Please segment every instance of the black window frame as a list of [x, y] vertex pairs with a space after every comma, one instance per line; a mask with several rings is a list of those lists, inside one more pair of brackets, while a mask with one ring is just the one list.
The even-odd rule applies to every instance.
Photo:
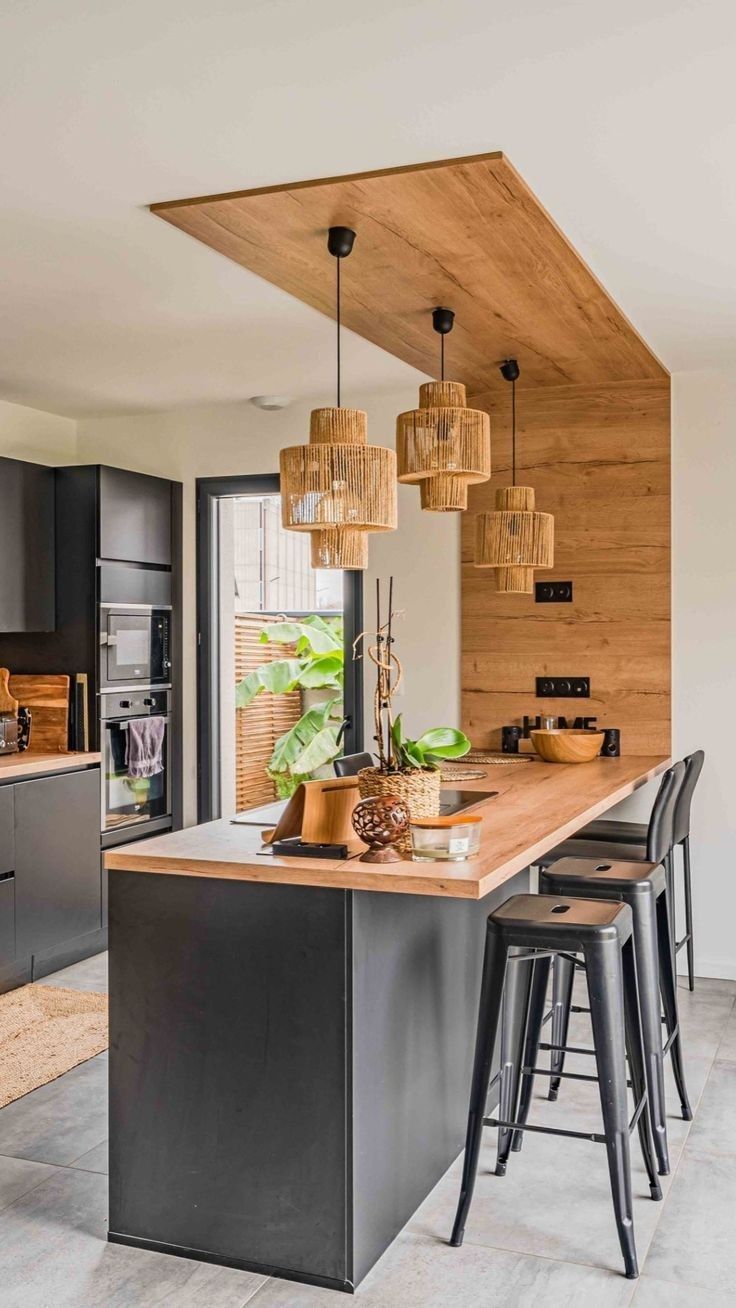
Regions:
[[[218, 539], [217, 520], [220, 499], [227, 498], [280, 494], [280, 477], [277, 473], [237, 475], [196, 479], [197, 529], [196, 538], [197, 640], [197, 728], [198, 732], [197, 771], [198, 822], [205, 822], [221, 816], [221, 802], [219, 772], [220, 728], [219, 678], [213, 675], [213, 669], [219, 669], [217, 557], [214, 547]], [[363, 660], [351, 658], [353, 642], [363, 629], [363, 574], [359, 571], [344, 571], [343, 576], [344, 633], [346, 654], [344, 700], [345, 716], [348, 721], [343, 740], [344, 752], [348, 754], [363, 750]]]

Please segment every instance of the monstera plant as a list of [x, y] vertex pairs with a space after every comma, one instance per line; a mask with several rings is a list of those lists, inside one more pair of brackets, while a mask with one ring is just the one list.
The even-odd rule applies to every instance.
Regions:
[[284, 694], [298, 689], [304, 692], [327, 692], [322, 700], [306, 709], [296, 724], [276, 741], [267, 769], [281, 798], [291, 795], [299, 783], [336, 758], [340, 754], [339, 736], [343, 715], [344, 657], [343, 627], [341, 619], [309, 615], [299, 620], [274, 622], [265, 625], [260, 634], [260, 642], [294, 646], [292, 656], [262, 664], [247, 675], [236, 687], [236, 707], [245, 709], [259, 693]]

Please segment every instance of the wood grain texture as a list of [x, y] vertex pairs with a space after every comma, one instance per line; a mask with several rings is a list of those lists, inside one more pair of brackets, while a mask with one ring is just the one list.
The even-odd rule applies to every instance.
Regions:
[[521, 386], [618, 382], [634, 378], [665, 379], [665, 370], [503, 154], [497, 152], [476, 157], [150, 206], [157, 215], [329, 316], [334, 316], [334, 281], [326, 249], [326, 230], [333, 223], [355, 227], [359, 238], [343, 282], [343, 322], [348, 328], [433, 377], [437, 367], [437, 346], [430, 319], [431, 308], [446, 303], [456, 311], [456, 325], [447, 350], [447, 374], [475, 391], [504, 389], [497, 362], [511, 355], [521, 362]]
[[32, 720], [29, 752], [67, 752], [69, 742], [69, 713], [70, 679], [69, 675], [32, 675], [12, 674], [10, 680], [11, 693], [18, 699], [20, 705], [29, 709], [32, 715]]
[[65, 772], [86, 768], [100, 763], [101, 755], [97, 752], [73, 752], [62, 755], [58, 753], [34, 753], [30, 751], [0, 757], [0, 784], [21, 780], [25, 780], [48, 773]]
[[[538, 509], [555, 514], [555, 567], [539, 579], [573, 580], [573, 604], [535, 604], [534, 596], [498, 595], [487, 572], [472, 566], [474, 538], [472, 513], [492, 510], [495, 486], [510, 479], [510, 397], [487, 392], [471, 401], [490, 410], [494, 435], [494, 483], [470, 487], [470, 512], [463, 521], [462, 614], [462, 726], [477, 747], [498, 746], [501, 728], [542, 710], [572, 719], [578, 714], [597, 715], [599, 725], [620, 727], [625, 754], [667, 753], [670, 748], [670, 383], [646, 380], [602, 387], [553, 387], [524, 392], [518, 403], [517, 479], [536, 487]], [[591, 699], [583, 701], [535, 699], [535, 677], [545, 675], [590, 675]]]
[[664, 757], [623, 758], [599, 759], [586, 765], [555, 765], [538, 761], [508, 769], [493, 768], [481, 781], [463, 783], [463, 789], [498, 790], [496, 797], [481, 802], [478, 809], [484, 817], [479, 857], [462, 864], [431, 865], [406, 861], [384, 865], [366, 864], [353, 859], [337, 862], [260, 855], [261, 843], [258, 830], [220, 820], [106, 852], [105, 864], [108, 869], [146, 873], [220, 878], [259, 882], [475, 899], [480, 899], [531, 864], [535, 859], [625, 798], [669, 765]]

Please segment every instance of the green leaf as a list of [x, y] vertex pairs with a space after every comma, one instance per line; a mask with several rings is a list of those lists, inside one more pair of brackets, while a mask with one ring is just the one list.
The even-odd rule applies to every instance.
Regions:
[[339, 752], [337, 741], [338, 725], [327, 725], [313, 737], [311, 741], [295, 760], [293, 765], [294, 771], [300, 774], [311, 774], [337, 756]]
[[471, 747], [468, 739], [460, 730], [445, 727], [431, 729], [424, 733], [416, 743], [424, 756], [430, 758], [459, 758], [466, 754]]
[[344, 656], [342, 651], [320, 656], [309, 661], [302, 669], [298, 678], [298, 684], [305, 689], [342, 688], [344, 681]]
[[343, 645], [342, 637], [337, 635], [321, 618], [316, 624], [312, 618], [308, 617], [302, 620], [267, 624], [262, 630], [259, 638], [261, 643], [293, 644], [297, 646], [297, 652], [301, 654], [311, 651], [318, 655], [341, 650]]
[[397, 751], [400, 751], [404, 739], [402, 721], [402, 716], [400, 713], [394, 721], [392, 728], [392, 741]]
[[403, 763], [404, 767], [408, 761], [408, 766], [422, 768], [426, 765], [423, 753], [418, 747], [416, 742], [410, 741], [405, 741], [401, 747], [402, 759], [407, 761]]
[[[340, 703], [340, 697], [335, 697], [308, 710], [291, 729], [277, 740], [269, 764], [269, 770], [275, 773], [304, 770], [296, 767], [296, 763], [307, 748], [318, 735], [327, 728], [336, 734], [336, 728], [328, 724], [334, 708]], [[339, 752], [336, 745], [332, 757]]]
[[236, 686], [236, 707], [245, 708], [259, 692], [264, 690], [273, 694], [282, 694], [292, 690], [297, 683], [302, 671], [302, 663], [296, 659], [286, 659], [264, 664], [251, 672]]

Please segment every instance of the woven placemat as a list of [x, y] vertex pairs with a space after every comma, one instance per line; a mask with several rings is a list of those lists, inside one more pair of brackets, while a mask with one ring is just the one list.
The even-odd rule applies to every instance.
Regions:
[[482, 779], [486, 774], [485, 769], [480, 768], [466, 767], [454, 764], [443, 764], [441, 767], [442, 779], [456, 781], [467, 780]]
[[470, 764], [481, 763], [488, 765], [511, 765], [529, 762], [533, 761], [534, 756], [519, 754], [515, 755], [507, 754], [496, 754], [486, 753], [481, 751], [472, 750], [465, 756]]

